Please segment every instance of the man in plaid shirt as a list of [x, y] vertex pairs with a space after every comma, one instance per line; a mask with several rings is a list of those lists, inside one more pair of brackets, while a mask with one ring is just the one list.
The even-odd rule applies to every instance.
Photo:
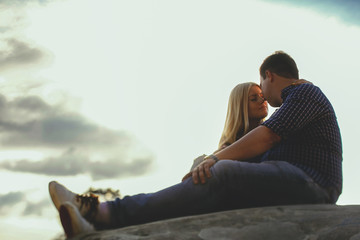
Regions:
[[[242, 171], [242, 177], [245, 182], [251, 181], [252, 194], [241, 194], [247, 195], [246, 206], [301, 203], [335, 203], [342, 191], [342, 145], [340, 132], [335, 113], [333, 108], [329, 101], [319, 88], [311, 84], [294, 85], [299, 78], [297, 66], [294, 60], [286, 53], [279, 51], [265, 59], [260, 68], [260, 84], [264, 97], [272, 107], [280, 107], [267, 121], [227, 148], [211, 156], [200, 166], [191, 173], [194, 183], [205, 182], [207, 177], [211, 175], [210, 167], [219, 160], [226, 159], [245, 161], [264, 153], [260, 164], [235, 163], [232, 168]], [[265, 188], [269, 189], [269, 193], [273, 193], [271, 198], [261, 193]], [[266, 199], [252, 201], [261, 196]], [[323, 199], [319, 200], [317, 195], [322, 195]], [[286, 181], [285, 185], [280, 183]]]

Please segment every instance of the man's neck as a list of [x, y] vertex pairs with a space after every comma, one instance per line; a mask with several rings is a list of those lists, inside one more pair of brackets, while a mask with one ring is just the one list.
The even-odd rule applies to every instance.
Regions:
[[280, 91], [281, 91], [287, 87], [291, 85], [297, 81], [297, 79], [290, 78], [280, 77], [280, 75], [278, 79], [280, 80], [279, 83], [279, 87]]
[[278, 107], [282, 105], [282, 101], [281, 94], [282, 90], [291, 85], [296, 81], [296, 79], [283, 77], [276, 74], [274, 74], [275, 78], [276, 85], [275, 87], [276, 97], [276, 101], [273, 102], [276, 103], [272, 106], [277, 107]]

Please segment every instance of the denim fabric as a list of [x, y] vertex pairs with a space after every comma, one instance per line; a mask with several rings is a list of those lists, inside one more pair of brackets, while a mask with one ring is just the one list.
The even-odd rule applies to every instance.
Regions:
[[178, 184], [162, 190], [155, 193], [127, 196], [122, 199], [117, 199], [108, 203], [112, 217], [112, 227], [121, 227], [155, 221], [165, 219], [234, 209], [278, 205], [302, 204], [335, 203], [337, 199], [332, 199], [326, 190], [317, 185], [316, 183], [300, 169], [284, 161], [270, 161], [259, 163], [240, 162], [229, 160], [221, 160], [211, 168], [212, 176], [205, 184], [194, 185], [191, 178], [190, 178]]

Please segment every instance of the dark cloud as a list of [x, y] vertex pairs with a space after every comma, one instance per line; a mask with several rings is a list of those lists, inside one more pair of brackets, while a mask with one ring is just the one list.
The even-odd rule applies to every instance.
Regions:
[[41, 216], [43, 211], [43, 209], [50, 207], [51, 204], [49, 199], [45, 199], [39, 202], [34, 203], [30, 202], [27, 202], [26, 206], [23, 212], [24, 217], [25, 216], [30, 215], [36, 215]]
[[294, 6], [308, 8], [312, 9], [322, 14], [327, 16], [331, 16], [339, 19], [344, 22], [351, 24], [360, 25], [360, 1], [356, 0], [316, 0], [318, 1], [308, 0], [262, 0], [264, 1], [291, 5]]
[[0, 194], [0, 215], [2, 215], [8, 213], [12, 207], [20, 202], [23, 202], [25, 198], [25, 194], [21, 192], [9, 192], [11, 193], [4, 194]]
[[81, 173], [83, 173], [86, 166], [84, 166], [88, 159], [80, 155], [76, 155], [73, 150], [69, 150], [60, 156], [55, 158], [50, 158], [40, 161], [35, 161], [37, 162], [27, 160], [11, 161], [5, 161], [0, 164], [0, 168], [5, 169], [16, 172], [26, 172], [31, 173], [48, 175], [55, 176], [62, 176], [75, 175]]
[[4, 33], [8, 31], [10, 28], [6, 27], [0, 27], [0, 33]]
[[89, 173], [94, 180], [114, 178], [122, 178], [130, 176], [137, 176], [142, 175], [149, 171], [151, 167], [153, 161], [152, 157], [136, 158], [129, 162], [123, 162], [119, 160], [111, 159], [104, 162], [92, 162], [88, 165], [88, 169]]
[[6, 48], [0, 50], [0, 71], [2, 71], [10, 68], [18, 67], [22, 67], [37, 64], [44, 62], [49, 56], [45, 51], [38, 48], [32, 46], [28, 43], [14, 39], [3, 40], [6, 42]]
[[0, 194], [0, 209], [2, 209], [9, 206], [12, 206], [18, 203], [24, 199], [25, 197], [24, 193], [20, 192], [11, 192], [7, 194]]
[[[50, 149], [65, 152], [58, 156], [50, 157], [34, 162], [27, 159], [6, 161], [0, 162], [0, 168], [16, 172], [22, 172], [54, 176], [69, 176], [81, 174], [88, 174], [94, 179], [99, 179], [132, 176], [143, 174], [149, 170], [154, 159], [146, 152], [134, 152], [140, 146], [133, 136], [125, 132], [112, 130], [100, 126], [89, 121], [84, 117], [77, 113], [71, 113], [67, 111], [60, 105], [50, 105], [38, 96], [23, 96], [8, 101], [4, 95], [0, 95], [0, 144], [5, 148], [31, 148]], [[93, 155], [102, 156], [94, 159]]]
[[75, 146], [101, 147], [106, 146], [125, 145], [133, 141], [130, 135], [122, 131], [116, 131], [107, 129], [89, 121], [78, 113], [67, 112], [61, 105], [51, 106], [39, 97], [35, 96], [25, 96], [16, 98], [12, 100], [8, 101], [4, 95], [0, 95], [0, 144], [9, 147], [42, 147], [67, 148]]
[[51, 205], [50, 200], [51, 199], [43, 199], [42, 201], [36, 202], [31, 202], [26, 200], [26, 194], [23, 192], [9, 192], [11, 193], [4, 194], [0, 194], [0, 215], [4, 216], [5, 215], [11, 212], [11, 208], [18, 204], [25, 204], [25, 207], [22, 213], [22, 215], [26, 216], [29, 215], [42, 215], [42, 213], [43, 209], [47, 208]]
[[11, 161], [5, 161], [0, 164], [0, 168], [16, 172], [22, 172], [54, 176], [71, 176], [79, 174], [88, 174], [95, 180], [101, 179], [118, 178], [140, 175], [146, 173], [150, 168], [153, 160], [151, 157], [130, 159], [124, 158], [112, 159], [108, 159], [104, 161], [93, 161], [87, 156], [73, 149], [69, 149], [64, 153], [57, 157], [48, 158], [41, 161], [31, 161], [27, 160]]

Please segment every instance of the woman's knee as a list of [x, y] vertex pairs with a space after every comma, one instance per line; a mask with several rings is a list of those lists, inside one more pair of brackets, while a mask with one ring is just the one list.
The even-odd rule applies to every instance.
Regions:
[[214, 175], [219, 178], [225, 181], [236, 182], [250, 182], [266, 174], [263, 173], [266, 172], [271, 171], [271, 169], [267, 169], [267, 166], [263, 166], [262, 164], [258, 163], [252, 163], [240, 161], [228, 160], [221, 160], [214, 165], [212, 169]]
[[241, 166], [240, 162], [232, 160], [220, 160], [222, 161], [218, 161], [211, 169], [213, 174], [214, 175], [219, 178], [222, 178], [231, 176], [235, 174], [237, 174], [235, 175], [241, 174]]
[[220, 160], [222, 161], [218, 161], [213, 167], [214, 168], [218, 171], [220, 170], [224, 170], [231, 169], [234, 164], [237, 161], [231, 160]]

